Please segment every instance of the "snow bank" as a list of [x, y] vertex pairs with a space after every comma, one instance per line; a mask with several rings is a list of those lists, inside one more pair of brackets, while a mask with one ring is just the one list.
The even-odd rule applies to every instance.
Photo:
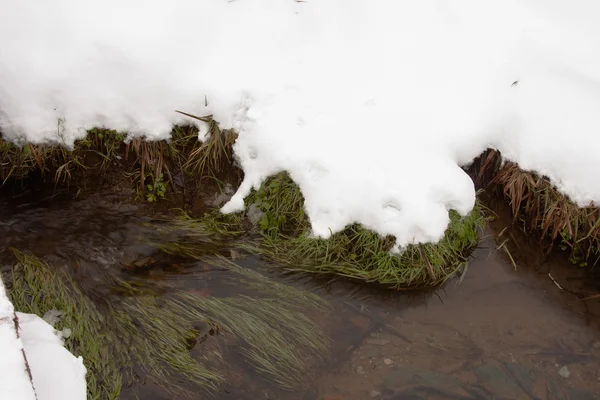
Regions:
[[[6, 296], [4, 285], [0, 280], [0, 399], [7, 400], [83, 400], [87, 397], [85, 376], [86, 370], [81, 357], [76, 358], [67, 350], [63, 346], [62, 341], [52, 326], [36, 315], [31, 314], [15, 313], [12, 305]], [[33, 385], [26, 367], [24, 350], [33, 380]], [[18, 319], [19, 333], [17, 337], [14, 320], [15, 315]]]
[[27, 371], [25, 361], [22, 350], [23, 346], [21, 339], [17, 335], [14, 322], [15, 314], [13, 307], [6, 295], [4, 286], [0, 278], [0, 384], [0, 398], [8, 400], [35, 400], [36, 398], [30, 378]]
[[86, 378], [85, 380], [86, 371], [82, 357], [75, 358], [68, 350], [64, 348], [60, 333], [38, 316], [33, 314], [27, 314], [16, 312], [19, 322], [21, 339], [31, 371], [33, 380], [33, 386], [37, 395], [37, 400], [52, 400], [56, 399], [67, 400], [83, 400], [87, 398]]
[[168, 137], [172, 124], [190, 121], [173, 111], [177, 109], [200, 115], [213, 114], [224, 128], [234, 127], [241, 133], [234, 149], [246, 176], [241, 187], [223, 212], [242, 210], [244, 197], [270, 174], [286, 170], [301, 187], [315, 235], [326, 237], [354, 221], [397, 238], [397, 246], [441, 239], [448, 222], [448, 209], [469, 213], [476, 199], [472, 183], [459, 166], [469, 162], [487, 147], [494, 147], [523, 167], [546, 175], [578, 204], [600, 203], [600, 181], [593, 176], [600, 168], [600, 57], [600, 26], [596, 22], [600, 4], [593, 0], [504, 0], [420, 0], [391, 2], [386, 0], [236, 0], [122, 1], [84, 2], [73, 0], [46, 2], [0, 0], [0, 127], [7, 138], [38, 142], [52, 140], [69, 144], [89, 128], [100, 125], [157, 139]]

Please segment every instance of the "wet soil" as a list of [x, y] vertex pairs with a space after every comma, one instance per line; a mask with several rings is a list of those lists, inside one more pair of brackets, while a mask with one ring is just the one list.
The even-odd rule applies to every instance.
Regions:
[[[249, 366], [240, 353], [239, 343], [227, 334], [208, 336], [191, 351], [193, 355], [210, 357], [211, 349], [220, 348], [225, 360], [214, 360], [214, 365], [225, 370], [227, 383], [214, 394], [215, 399], [349, 400], [368, 399], [600, 399], [600, 303], [591, 271], [572, 266], [562, 254], [542, 255], [534, 243], [516, 229], [505, 229], [511, 221], [499, 210], [500, 218], [492, 223], [462, 276], [435, 291], [412, 293], [389, 291], [344, 281], [330, 281], [300, 276], [284, 276], [255, 257], [236, 255], [235, 262], [257, 271], [278, 282], [312, 291], [331, 303], [331, 310], [316, 313], [307, 309], [307, 315], [321, 326], [332, 341], [329, 355], [324, 361], [314, 360], [304, 386], [295, 391], [284, 391]], [[126, 201], [122, 197], [93, 195], [86, 198], [0, 199], [0, 249], [11, 247], [29, 251], [70, 272], [91, 298], [104, 298], [104, 278], [110, 274], [144, 280], [159, 285], [164, 292], [179, 290], [217, 297], [252, 295], [244, 286], [226, 284], [229, 271], [213, 270], [200, 263], [156, 256], [157, 249], [147, 243], [165, 240], [148, 222], [155, 221], [156, 209]], [[124, 386], [121, 399], [169, 399], [173, 397], [142, 378]], [[11, 260], [8, 251], [1, 251], [0, 262], [6, 274]], [[225, 246], [217, 252], [227, 255], [233, 254]], [[206, 393], [198, 393], [197, 398], [207, 398]]]

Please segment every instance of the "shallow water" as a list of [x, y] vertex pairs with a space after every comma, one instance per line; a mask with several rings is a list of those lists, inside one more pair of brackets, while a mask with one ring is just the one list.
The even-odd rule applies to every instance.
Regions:
[[[223, 360], [208, 360], [223, 372], [228, 382], [213, 395], [217, 399], [313, 399], [317, 400], [396, 399], [600, 399], [600, 337], [598, 333], [597, 299], [579, 300], [577, 293], [593, 294], [592, 289], [580, 283], [583, 271], [571, 265], [560, 255], [542, 259], [518, 231], [502, 231], [507, 221], [501, 220], [494, 223], [462, 276], [436, 291], [409, 294], [382, 290], [351, 282], [283, 276], [257, 259], [231, 252], [226, 243], [211, 251], [234, 257], [236, 263], [251, 270], [258, 271], [274, 281], [316, 293], [328, 302], [331, 308], [305, 310], [305, 315], [318, 324], [331, 342], [327, 356], [321, 361], [312, 354], [305, 354], [310, 369], [296, 391], [283, 390], [254, 368], [242, 354], [243, 345], [228, 332], [207, 336], [191, 350], [193, 355], [209, 357], [218, 348]], [[217, 298], [262, 295], [242, 283], [232, 284], [232, 272], [203, 263], [157, 254], [157, 249], [148, 243], [166, 239], [148, 224], [154, 212], [145, 206], [123, 203], [119, 197], [93, 196], [83, 200], [59, 199], [27, 202], [24, 198], [0, 201], [0, 249], [11, 247], [29, 251], [69, 270], [90, 298], [106, 300], [106, 276], [113, 275], [158, 285], [165, 297], [175, 290]], [[121, 399], [169, 399], [174, 397], [142, 378], [124, 387]], [[5, 250], [0, 256], [5, 273], [11, 257]], [[515, 266], [505, 250], [497, 245], [505, 239]], [[168, 226], [168, 221], [154, 222]], [[198, 392], [197, 399], [207, 397]]]

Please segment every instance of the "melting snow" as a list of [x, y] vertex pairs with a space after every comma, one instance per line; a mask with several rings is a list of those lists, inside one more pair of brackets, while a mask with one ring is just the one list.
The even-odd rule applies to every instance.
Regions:
[[223, 128], [235, 127], [241, 133], [234, 149], [245, 174], [244, 183], [222, 211], [233, 212], [243, 208], [243, 198], [269, 175], [286, 170], [301, 187], [315, 235], [326, 237], [355, 221], [380, 233], [396, 235], [398, 247], [415, 242], [438, 241], [447, 227], [449, 208], [467, 214], [476, 201], [473, 184], [459, 166], [469, 162], [487, 147], [494, 147], [523, 167], [545, 174], [578, 204], [600, 203], [600, 182], [594, 174], [600, 169], [600, 30], [600, 3], [593, 0], [505, 0], [423, 0], [403, 1], [371, 0], [251, 0], [107, 1], [93, 3], [70, 0], [47, 2], [0, 0], [3, 11], [0, 16], [0, 127], [7, 138], [36, 142], [57, 141], [70, 144], [93, 126], [105, 126], [154, 139], [167, 138], [173, 123], [190, 122], [175, 109], [199, 115], [213, 114]]
[[[82, 400], [86, 398], [86, 370], [81, 357], [76, 358], [67, 350], [63, 346], [63, 342], [51, 325], [36, 315], [15, 312], [13, 306], [7, 297], [3, 283], [0, 278], [0, 399], [7, 400]], [[18, 320], [19, 331], [17, 336], [14, 320], [15, 316]], [[27, 370], [26, 365], [30, 368], [32, 381]], [[23, 349], [27, 360], [26, 364]]]

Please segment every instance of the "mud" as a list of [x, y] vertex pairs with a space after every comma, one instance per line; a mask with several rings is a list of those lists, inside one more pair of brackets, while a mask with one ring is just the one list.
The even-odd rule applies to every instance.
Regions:
[[[529, 238], [513, 228], [505, 229], [511, 223], [499, 209], [500, 218], [493, 223], [462, 276], [436, 291], [416, 293], [393, 292], [339, 280], [331, 281], [302, 276], [284, 276], [254, 257], [236, 255], [236, 262], [284, 284], [310, 290], [330, 302], [331, 310], [316, 313], [307, 309], [307, 315], [323, 328], [333, 342], [326, 360], [313, 360], [304, 386], [295, 391], [282, 390], [247, 364], [240, 352], [239, 343], [227, 334], [207, 336], [191, 350], [196, 357], [206, 356], [215, 348], [223, 349], [224, 361], [213, 360], [215, 367], [225, 371], [228, 382], [213, 395], [215, 399], [309, 399], [319, 400], [402, 399], [600, 399], [600, 373], [599, 298], [592, 272], [571, 265], [562, 254], [544, 255]], [[146, 223], [154, 221], [156, 210], [124, 201], [120, 196], [95, 196], [80, 199], [64, 196], [30, 199], [0, 199], [0, 249], [11, 247], [29, 251], [70, 272], [92, 298], [103, 299], [106, 289], [103, 279], [110, 274], [129, 277], [159, 285], [166, 295], [175, 290], [191, 291], [217, 297], [251, 295], [246, 287], [225, 284], [226, 271], [212, 270], [196, 262], [159, 256], [149, 242], [165, 240]], [[140, 377], [125, 384], [121, 399], [171, 399], [170, 395]], [[0, 257], [5, 274], [11, 256], [4, 250]], [[229, 255], [233, 253], [225, 246], [215, 251]], [[205, 393], [198, 392], [197, 398], [207, 398]]]

